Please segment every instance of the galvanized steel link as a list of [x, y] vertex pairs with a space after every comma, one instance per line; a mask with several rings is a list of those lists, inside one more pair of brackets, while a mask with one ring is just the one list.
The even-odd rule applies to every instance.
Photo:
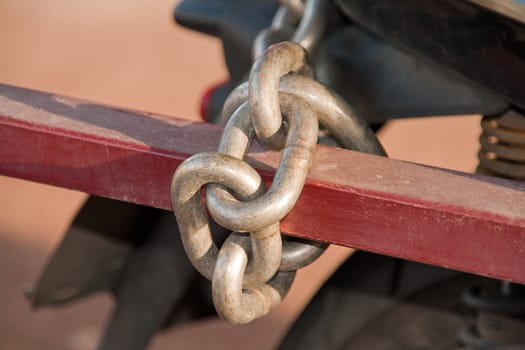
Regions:
[[[274, 276], [281, 261], [281, 251], [278, 221], [287, 214], [299, 196], [312, 160], [312, 154], [317, 140], [318, 128], [317, 120], [306, 104], [294, 101], [287, 94], [282, 94], [283, 113], [290, 126], [280, 165], [270, 191], [262, 194], [264, 188], [260, 179], [245, 162], [223, 153], [206, 153], [193, 156], [184, 162], [176, 171], [172, 183], [172, 202], [186, 252], [197, 269], [207, 278], [212, 278], [214, 302], [218, 313], [232, 323], [243, 323], [265, 314], [285, 295], [293, 279], [294, 272], [281, 272]], [[253, 129], [249, 115], [249, 104], [245, 104], [239, 108], [226, 127], [220, 149], [242, 159], [252, 139]], [[200, 188], [207, 183], [215, 183], [209, 186], [207, 193], [209, 213], [219, 224], [236, 231], [251, 231], [251, 247], [237, 235], [234, 243], [230, 238], [217, 255], [217, 249], [211, 238], [207, 217], [201, 202]], [[233, 209], [234, 222], [224, 222], [214, 209], [212, 194], [234, 204], [241, 203], [246, 206]], [[232, 190], [243, 202], [239, 202], [228, 190]], [[248, 262], [248, 255], [253, 259]], [[266, 283], [273, 276], [272, 280]]]
[[265, 29], [258, 34], [254, 42], [252, 49], [252, 55], [255, 60], [258, 57], [272, 44], [283, 41], [291, 41], [300, 44], [303, 48], [309, 52], [313, 50], [326, 30], [328, 23], [327, 13], [331, 4], [328, 0], [309, 0], [304, 3], [300, 0], [282, 0], [281, 5], [274, 16], [271, 26]]
[[[271, 221], [278, 220], [288, 213], [288, 206], [295, 204], [295, 199], [300, 193], [304, 179], [303, 174], [295, 175], [300, 168], [296, 168], [291, 172], [278, 170], [271, 190], [256, 201], [246, 203], [238, 201], [225, 190], [218, 186], [211, 184], [207, 186], [207, 205], [210, 213], [219, 224], [233, 230], [238, 230], [243, 226], [253, 229], [252, 225], [262, 225], [265, 221], [257, 222], [262, 216], [256, 216], [260, 211], [255, 206], [262, 205], [268, 208], [263, 214]], [[247, 101], [237, 109], [229, 120], [225, 128], [218, 152], [223, 152], [239, 158], [243, 157], [253, 133], [253, 128], [248, 114], [249, 110]], [[316, 259], [324, 250], [326, 245], [318, 243], [294, 242], [283, 240], [283, 255], [280, 268], [281, 271], [293, 271]], [[301, 113], [300, 119], [296, 118], [291, 120], [291, 125], [288, 138], [291, 144], [298, 138], [303, 138], [309, 131], [310, 147], [314, 147], [317, 137], [317, 122], [313, 118], [306, 124], [308, 114]], [[304, 112], [309, 109], [308, 105], [296, 101], [286, 94], [282, 94], [283, 105], [293, 103]], [[294, 200], [282, 211], [283, 205], [275, 205], [276, 201], [282, 201], [284, 197], [287, 201]], [[288, 152], [284, 152], [282, 159], [286, 158]], [[247, 218], [244, 223], [239, 220], [243, 217]], [[297, 146], [289, 149], [297, 151]], [[284, 162], [280, 161], [281, 169]], [[285, 110], [284, 115], [290, 115]], [[297, 129], [301, 132], [296, 134]], [[298, 262], [298, 258], [302, 259]]]
[[[285, 296], [292, 283], [296, 270], [315, 260], [326, 248], [327, 244], [297, 239], [280, 241], [279, 222], [292, 208], [299, 197], [312, 161], [313, 152], [319, 135], [319, 120], [342, 146], [371, 153], [384, 154], [383, 150], [364, 121], [356, 117], [350, 107], [340, 98], [312, 79], [313, 72], [306, 59], [306, 50], [301, 45], [290, 42], [279, 43], [262, 52], [271, 41], [270, 35], [286, 36], [310, 49], [317, 43], [326, 26], [327, 0], [309, 0], [304, 4], [299, 0], [286, 0], [274, 17], [272, 27], [259, 35], [254, 45], [254, 52], [258, 57], [250, 73], [249, 83], [241, 85], [230, 94], [223, 108], [223, 120], [227, 121], [218, 152], [195, 155], [184, 162], [175, 172], [172, 182], [172, 203], [186, 252], [199, 272], [212, 281], [212, 291], [215, 308], [220, 315], [231, 323], [245, 323], [264, 315]], [[252, 167], [242, 160], [255, 136], [268, 148], [283, 151], [273, 183], [267, 192], [260, 177]], [[209, 213], [217, 223], [233, 231], [219, 251], [211, 236], [207, 214], [202, 202], [201, 191], [206, 186], [206, 205]]]
[[[282, 112], [288, 122], [289, 127], [285, 146], [282, 152], [280, 161], [271, 188], [262, 196], [251, 201], [238, 201], [225, 190], [210, 186], [207, 192], [207, 204], [209, 212], [219, 225], [235, 231], [251, 231], [259, 229], [282, 219], [294, 206], [301, 192], [312, 161], [313, 151], [317, 142], [318, 124], [314, 114], [304, 102], [295, 100], [286, 94], [281, 94], [280, 98], [283, 108]], [[235, 113], [226, 129], [239, 125], [238, 119], [249, 119], [249, 104], [245, 102]], [[249, 130], [237, 130], [246, 135], [250, 135], [252, 127], [248, 124]], [[245, 145], [238, 145], [244, 149]]]
[[[278, 223], [293, 207], [301, 192], [312, 160], [312, 155], [317, 141], [318, 127], [317, 119], [307, 104], [285, 93], [281, 93], [278, 97], [282, 106], [282, 112], [288, 126], [280, 164], [270, 190], [265, 193], [261, 179], [253, 169], [242, 160], [255, 134], [252, 119], [249, 114], [250, 106], [248, 102], [239, 107], [226, 126], [218, 153], [207, 153], [193, 156], [184, 162], [175, 172], [172, 183], [172, 203], [186, 251], [195, 267], [207, 278], [211, 278], [215, 308], [224, 318], [233, 323], [243, 323], [263, 315], [285, 295], [293, 278], [294, 272], [276, 272], [280, 265], [282, 252]], [[250, 232], [251, 242], [243, 241], [242, 237], [235, 233], [219, 251], [211, 238], [207, 215], [202, 204], [200, 189], [210, 183], [207, 190], [207, 205], [210, 214], [219, 224], [235, 231]], [[212, 205], [216, 197], [230, 205]]]
[[281, 77], [287, 74], [297, 72], [312, 71], [306, 61], [306, 51], [300, 45], [287, 42], [272, 45], [263, 55], [258, 57], [251, 69], [248, 88], [249, 90], [250, 116], [258, 139], [263, 145], [270, 149], [279, 150], [284, 147], [286, 132], [282, 117], [280, 110], [279, 97], [279, 85]]
[[219, 315], [231, 323], [236, 324], [243, 324], [265, 315], [269, 312], [271, 308], [280, 303], [287, 293], [295, 277], [295, 271], [291, 272], [279, 272], [267, 283], [261, 285], [253, 289], [244, 289], [242, 276], [244, 275], [246, 266], [249, 262], [248, 246], [244, 236], [240, 236], [238, 233], [234, 233], [227, 238], [219, 254], [216, 265], [216, 271], [213, 277], [212, 284], [212, 295], [214, 304]]
[[[275, 14], [270, 28], [268, 28], [259, 33], [254, 42], [252, 50], [254, 59], [264, 52], [271, 44], [286, 40], [290, 40], [300, 44], [307, 51], [312, 51], [315, 47], [327, 28], [329, 7], [332, 4], [326, 0], [280, 0], [282, 5]], [[309, 242], [306, 240], [298, 241], [294, 241], [290, 238], [283, 239], [283, 257], [280, 269], [288, 271], [300, 268], [310, 263], [318, 258], [329, 245], [316, 242]], [[313, 77], [313, 71], [306, 66], [301, 73]], [[334, 140], [330, 138], [319, 139], [320, 142]], [[229, 97], [236, 96], [236, 92], [232, 92]], [[232, 109], [227, 115], [229, 117], [233, 111]], [[282, 129], [278, 132], [282, 133]], [[275, 137], [279, 138], [279, 134]]]
[[[342, 147], [372, 154], [382, 155], [386, 154], [372, 131], [363, 119], [359, 118], [348, 104], [341, 98], [316, 81], [309, 77], [298, 74], [287, 74], [280, 79], [279, 88], [279, 94], [287, 93], [294, 96], [297, 101], [301, 100], [307, 103], [313, 110], [319, 121], [327, 130], [330, 136], [334, 138]], [[292, 271], [307, 265], [319, 257], [326, 248], [326, 244], [315, 242], [297, 242], [284, 239], [282, 257], [280, 271]], [[249, 81], [238, 86], [229, 96], [224, 104], [222, 117], [223, 123], [227, 123], [237, 109], [249, 99]], [[221, 199], [216, 197], [214, 192], [208, 192], [208, 199], [211, 209], [228, 206]], [[271, 47], [270, 51], [282, 45], [292, 46], [297, 44], [287, 42]], [[259, 74], [257, 70], [252, 70], [253, 75]], [[268, 87], [263, 85], [263, 89]]]
[[[211, 182], [225, 185], [243, 200], [251, 200], [264, 192], [264, 185], [259, 175], [251, 166], [239, 159], [220, 153], [203, 153], [191, 157], [178, 167], [173, 177], [171, 188], [172, 204], [185, 250], [195, 268], [207, 279], [212, 280], [218, 254], [218, 250], [212, 238], [207, 215], [201, 199], [200, 190], [204, 185]], [[252, 259], [246, 270], [244, 281], [244, 287], [256, 286], [265, 282], [275, 274], [279, 266], [281, 258], [281, 241], [278, 223], [276, 222], [251, 233], [250, 234]]]
[[[288, 93], [293, 95], [309, 104], [316, 114], [320, 124], [324, 126], [332, 137], [344, 148], [379, 155], [385, 156], [386, 154], [382, 146], [373, 132], [363, 119], [359, 117], [345, 100], [316, 81], [308, 77], [297, 74], [287, 74], [280, 80], [279, 91]], [[243, 103], [247, 100], [249, 95], [248, 82], [245, 82], [233, 90], [228, 97], [224, 104], [222, 116], [224, 124], [230, 118], [233, 112]]]

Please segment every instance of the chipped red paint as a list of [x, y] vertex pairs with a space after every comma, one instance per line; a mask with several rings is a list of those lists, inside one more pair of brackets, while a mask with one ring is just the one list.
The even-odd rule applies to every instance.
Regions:
[[[379, 253], [509, 280], [525, 283], [525, 186], [519, 183], [435, 168], [348, 151], [320, 146], [316, 151], [315, 161], [302, 195], [296, 207], [282, 223], [282, 229], [292, 235], [324, 241]], [[206, 124], [113, 108], [29, 90], [0, 85], [0, 174], [78, 190], [107, 197], [170, 210], [169, 187], [172, 173], [183, 160], [195, 153], [216, 150], [222, 128]], [[247, 159], [270, 181], [279, 155], [254, 146]]]

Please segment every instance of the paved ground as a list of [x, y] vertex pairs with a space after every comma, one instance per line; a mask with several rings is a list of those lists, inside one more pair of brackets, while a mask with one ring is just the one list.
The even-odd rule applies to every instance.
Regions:
[[[2, 0], [0, 7], [0, 82], [50, 91], [107, 103], [198, 120], [198, 99], [205, 87], [226, 78], [219, 45], [215, 40], [178, 28], [170, 21], [174, 0], [155, 1], [95, 0], [87, 2], [74, 2], [67, 0], [50, 0], [44, 5], [37, 1]], [[0, 176], [0, 349], [40, 349], [51, 350], [92, 349], [102, 326], [112, 306], [110, 297], [99, 295], [70, 307], [54, 310], [31, 311], [20, 292], [34, 281], [48, 256], [59, 241], [75, 213], [86, 198], [86, 194]], [[326, 257], [300, 274], [299, 279], [285, 303], [269, 316], [247, 326], [233, 327], [218, 319], [210, 319], [176, 328], [160, 335], [151, 348], [156, 350], [177, 348], [192, 349], [247, 347], [254, 349], [273, 349], [290, 324], [320, 283], [350, 250], [335, 247]], [[479, 117], [413, 120], [392, 123], [380, 135], [391, 157], [467, 171], [474, 170]]]

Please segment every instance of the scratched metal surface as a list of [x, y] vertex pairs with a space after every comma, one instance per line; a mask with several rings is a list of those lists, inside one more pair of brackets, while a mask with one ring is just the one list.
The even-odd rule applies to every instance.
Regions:
[[[283, 230], [291, 234], [418, 261], [521, 282], [525, 281], [525, 272], [521, 267], [525, 261], [525, 185], [516, 182], [501, 180], [383, 158], [349, 151], [319, 146], [305, 189], [295, 209], [282, 223]], [[0, 91], [4, 98], [0, 103], [0, 173], [123, 200], [169, 209], [169, 185], [173, 171], [183, 160], [192, 154], [216, 149], [222, 129], [203, 123], [182, 121], [85, 103], [73, 103], [69, 100], [44, 93], [3, 86]], [[261, 171], [267, 181], [271, 181], [272, 171], [278, 160], [278, 153], [264, 151], [257, 145], [248, 156], [248, 160]]]

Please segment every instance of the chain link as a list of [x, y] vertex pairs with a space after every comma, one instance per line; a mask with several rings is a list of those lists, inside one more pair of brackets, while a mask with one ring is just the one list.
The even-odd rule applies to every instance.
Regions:
[[[197, 270], [205, 277], [210, 280], [212, 279], [218, 254], [218, 250], [212, 238], [207, 214], [201, 200], [200, 190], [206, 183], [219, 183], [229, 187], [241, 200], [251, 200], [264, 192], [264, 185], [258, 173], [248, 164], [236, 158], [220, 153], [202, 153], [189, 158], [178, 168], [174, 175], [171, 187], [171, 194], [172, 203], [186, 253]], [[281, 250], [281, 240], [278, 224], [274, 223], [268, 227], [255, 231], [250, 234], [253, 262], [254, 266], [247, 269], [247, 274], [245, 278], [247, 287], [255, 285], [273, 276], [277, 270], [281, 259], [280, 254], [274, 253]]]
[[309, 52], [313, 50], [325, 32], [328, 22], [328, 14], [330, 6], [330, 2], [326, 0], [309, 0], [304, 3], [300, 0], [282, 0], [281, 5], [274, 16], [271, 26], [258, 34], [253, 44], [252, 53], [254, 60], [259, 56], [271, 45], [278, 42], [287, 41], [291, 41], [300, 44], [303, 48]]
[[[266, 48], [271, 33], [289, 31], [293, 40], [311, 48], [319, 39], [326, 25], [326, 15], [321, 15], [327, 8], [326, 0], [310, 0], [305, 3], [289, 0], [282, 5], [275, 17], [272, 28], [260, 34], [254, 45], [257, 59], [250, 73], [249, 81], [236, 88], [225, 101], [222, 118], [226, 124], [217, 153], [202, 153], [189, 158], [176, 170], [171, 184], [172, 204], [186, 252], [192, 263], [201, 274], [212, 281], [212, 294], [215, 307], [220, 316], [233, 324], [246, 323], [264, 315], [284, 298], [293, 281], [296, 270], [312, 262], [326, 249], [327, 244], [302, 240], [281, 240], [279, 221], [289, 213], [301, 194], [312, 160], [319, 133], [319, 124], [323, 125], [334, 139], [343, 147], [383, 155], [383, 149], [365, 122], [356, 116], [346, 102], [313, 79], [313, 72], [307, 62], [307, 51], [300, 44], [289, 42], [278, 43], [260, 53], [261, 48]], [[282, 152], [273, 182], [267, 192], [259, 174], [243, 160], [255, 136], [267, 148]], [[212, 239], [207, 212], [220, 225], [233, 231], [219, 250]], [[304, 13], [295, 33], [291, 29], [300, 13]], [[201, 192], [206, 187], [206, 209], [203, 204]]]

